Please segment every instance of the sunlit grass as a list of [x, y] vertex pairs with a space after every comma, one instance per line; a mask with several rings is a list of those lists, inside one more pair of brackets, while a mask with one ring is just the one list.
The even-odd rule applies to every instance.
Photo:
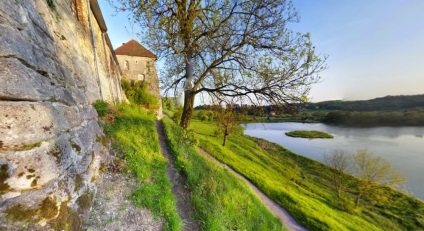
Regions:
[[222, 147], [222, 137], [216, 137], [213, 132], [215, 124], [206, 122], [192, 121], [192, 127], [198, 134], [200, 141], [200, 146], [221, 161], [229, 165], [256, 185], [266, 194], [283, 207], [287, 209], [296, 220], [311, 230], [424, 230], [424, 207], [423, 203], [415, 199], [390, 190], [391, 198], [387, 203], [376, 206], [369, 204], [359, 208], [355, 208], [350, 197], [346, 198], [346, 203], [341, 203], [336, 197], [329, 184], [329, 168], [320, 163], [295, 154], [278, 145], [259, 139], [237, 134], [230, 135], [229, 141], [226, 147]]
[[113, 146], [118, 152], [122, 153], [128, 168], [131, 172], [137, 178], [139, 186], [134, 190], [130, 196], [135, 205], [144, 207], [149, 209], [157, 216], [161, 217], [164, 221], [164, 230], [181, 230], [182, 223], [177, 211], [176, 202], [171, 190], [171, 184], [166, 175], [167, 160], [161, 153], [155, 123], [155, 115], [137, 107], [132, 107], [128, 105], [121, 105], [116, 107], [117, 112], [115, 118], [104, 125], [104, 129], [107, 135], [112, 141]]
[[285, 230], [279, 219], [275, 218], [264, 206], [248, 187], [246, 183], [237, 178], [225, 169], [217, 164], [207, 159], [198, 153], [194, 147], [189, 145], [183, 138], [182, 129], [169, 120], [163, 119], [167, 140], [171, 153], [175, 159], [175, 164], [178, 169], [186, 178], [187, 186], [191, 192], [191, 201], [193, 206], [197, 213], [196, 219], [200, 221], [203, 230]]
[[313, 130], [309, 131], [299, 130], [295, 130], [297, 131], [292, 131], [284, 133], [287, 135], [287, 136], [301, 138], [307, 138], [311, 139], [316, 138], [324, 138], [329, 139], [334, 138], [332, 135], [321, 131], [317, 131]]

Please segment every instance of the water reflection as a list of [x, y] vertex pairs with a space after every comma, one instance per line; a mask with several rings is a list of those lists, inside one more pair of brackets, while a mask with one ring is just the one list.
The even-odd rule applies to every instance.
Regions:
[[[251, 124], [245, 124], [245, 134], [256, 137], [263, 138], [281, 145], [297, 153], [322, 162], [323, 160], [323, 155], [337, 149], [341, 149], [351, 153], [355, 152], [359, 149], [366, 149], [390, 162], [394, 168], [396, 170], [407, 179], [406, 188], [412, 194], [419, 198], [424, 199], [424, 180], [422, 166], [424, 166], [424, 127], [389, 127], [367, 128], [358, 128], [331, 126], [319, 123], [314, 124], [294, 123], [253, 123]], [[333, 135], [335, 139], [304, 139], [285, 136], [285, 132], [293, 130], [317, 130], [326, 132]]]

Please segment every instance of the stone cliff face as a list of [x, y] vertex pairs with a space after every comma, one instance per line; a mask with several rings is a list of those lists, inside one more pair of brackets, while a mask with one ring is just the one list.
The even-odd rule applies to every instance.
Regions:
[[[96, 189], [95, 183], [100, 167], [108, 154], [103, 134], [97, 123], [97, 115], [91, 103], [105, 95], [110, 97], [105, 100], [114, 101], [121, 100], [119, 79], [107, 82], [99, 72], [94, 56], [90, 28], [86, 28], [76, 19], [69, 0], [54, 0], [54, 7], [48, 5], [46, 0], [9, 0], [1, 2], [0, 11], [0, 196], [0, 229], [21, 227], [25, 224], [36, 226], [47, 225], [55, 229], [78, 229], [82, 226], [79, 215], [89, 208]], [[105, 66], [114, 60], [106, 60]], [[106, 53], [111, 51], [103, 49]]]

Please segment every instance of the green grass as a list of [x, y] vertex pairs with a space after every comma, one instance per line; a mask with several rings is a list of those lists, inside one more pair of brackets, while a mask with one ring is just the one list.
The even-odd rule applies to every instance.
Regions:
[[279, 219], [275, 218], [263, 205], [258, 198], [249, 188], [246, 183], [237, 178], [225, 169], [217, 164], [205, 158], [197, 152], [195, 148], [187, 143], [193, 143], [184, 139], [185, 136], [182, 130], [169, 119], [164, 119], [163, 121], [169, 149], [175, 160], [175, 165], [181, 174], [185, 177], [187, 186], [191, 193], [191, 202], [196, 212], [196, 219], [200, 221], [201, 226], [201, 230], [212, 230], [216, 231], [223, 230], [287, 230], [282, 225]]
[[113, 147], [120, 153], [122, 153], [128, 168], [138, 180], [138, 187], [134, 190], [130, 196], [135, 205], [144, 207], [151, 210], [157, 216], [161, 217], [164, 221], [164, 230], [181, 230], [182, 222], [177, 212], [176, 201], [171, 190], [171, 184], [166, 175], [167, 160], [161, 153], [155, 123], [155, 114], [143, 110], [138, 107], [132, 107], [128, 105], [121, 105], [109, 110], [115, 112], [115, 117], [104, 124], [104, 129], [107, 135], [112, 141]]
[[348, 194], [345, 199], [346, 203], [340, 203], [330, 185], [330, 169], [323, 164], [295, 154], [278, 145], [259, 139], [239, 134], [230, 135], [226, 148], [221, 146], [222, 138], [214, 135], [214, 124], [194, 120], [191, 127], [196, 131], [200, 140], [200, 146], [221, 161], [225, 163], [247, 178], [277, 203], [288, 210], [291, 215], [300, 223], [310, 230], [424, 230], [424, 204], [418, 200], [392, 190], [388, 190], [390, 199], [386, 202], [375, 205], [366, 202], [362, 207], [357, 208], [353, 207], [353, 198]]
[[297, 131], [292, 131], [284, 133], [286, 134], [286, 135], [291, 137], [306, 138], [312, 139], [315, 138], [324, 138], [329, 139], [334, 138], [332, 135], [321, 131], [311, 130], [312, 131], [300, 130], [295, 130]]
[[108, 112], [108, 105], [110, 105], [106, 102], [101, 100], [96, 100], [93, 104], [93, 105], [95, 108], [99, 116], [102, 117], [106, 116]]

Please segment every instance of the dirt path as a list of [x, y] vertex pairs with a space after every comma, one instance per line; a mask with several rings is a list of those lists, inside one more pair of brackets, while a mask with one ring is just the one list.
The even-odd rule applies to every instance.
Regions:
[[178, 211], [180, 215], [183, 220], [184, 225], [183, 230], [188, 231], [194, 231], [200, 229], [200, 225], [191, 218], [191, 215], [195, 213], [191, 206], [190, 199], [190, 193], [186, 187], [185, 189], [183, 178], [178, 173], [173, 164], [173, 159], [169, 152], [165, 139], [164, 131], [163, 129], [163, 125], [161, 121], [157, 121], [156, 126], [159, 138], [161, 148], [163, 155], [167, 158], [169, 162], [167, 168], [167, 177], [171, 180], [172, 186], [172, 191], [176, 198]]
[[214, 161], [224, 167], [238, 177], [247, 183], [258, 196], [263, 203], [276, 217], [280, 218], [283, 224], [291, 231], [306, 231], [307, 229], [302, 226], [295, 221], [286, 210], [273, 201], [263, 193], [255, 186], [248, 180], [243, 176], [241, 175], [225, 164], [216, 159], [208, 153], [202, 149], [198, 148], [198, 151], [206, 157], [211, 160]]

